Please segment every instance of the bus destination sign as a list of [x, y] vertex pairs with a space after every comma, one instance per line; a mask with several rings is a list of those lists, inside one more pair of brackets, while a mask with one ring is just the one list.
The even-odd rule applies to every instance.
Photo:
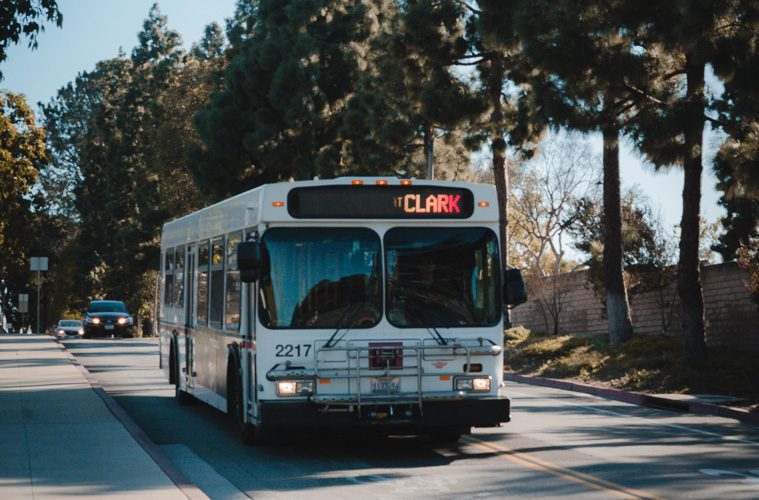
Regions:
[[293, 218], [368, 218], [391, 219], [463, 219], [471, 217], [474, 207], [473, 193], [469, 189], [435, 186], [373, 186], [332, 185], [328, 186], [293, 188], [288, 195], [288, 211]]

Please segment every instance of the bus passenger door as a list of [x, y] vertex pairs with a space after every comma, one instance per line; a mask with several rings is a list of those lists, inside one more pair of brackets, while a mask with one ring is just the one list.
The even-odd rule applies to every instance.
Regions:
[[245, 333], [244, 338], [245, 344], [249, 347], [244, 351], [247, 353], [245, 363], [248, 368], [246, 378], [246, 388], [247, 400], [250, 405], [250, 411], [255, 421], [258, 419], [257, 383], [256, 362], [257, 354], [255, 333], [257, 296], [258, 284], [254, 282], [246, 285], [245, 290], [247, 295], [244, 302], [245, 306], [245, 320], [246, 324], [244, 329]]
[[185, 274], [186, 278], [186, 305], [184, 321], [184, 328], [186, 335], [185, 363], [186, 377], [185, 377], [187, 388], [194, 387], [194, 368], [193, 364], [194, 344], [194, 335], [196, 311], [195, 296], [197, 245], [190, 245], [187, 249], [187, 269]]

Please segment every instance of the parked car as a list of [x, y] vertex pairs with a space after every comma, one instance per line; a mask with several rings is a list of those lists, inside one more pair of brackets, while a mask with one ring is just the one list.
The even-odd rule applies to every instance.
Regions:
[[127, 337], [131, 338], [133, 335], [133, 319], [129, 314], [124, 302], [111, 300], [95, 300], [90, 302], [84, 317], [84, 338], [105, 337]]
[[82, 321], [78, 320], [62, 319], [58, 323], [54, 330], [55, 336], [62, 338], [77, 337], [75, 338], [81, 337], [84, 333], [83, 325]]

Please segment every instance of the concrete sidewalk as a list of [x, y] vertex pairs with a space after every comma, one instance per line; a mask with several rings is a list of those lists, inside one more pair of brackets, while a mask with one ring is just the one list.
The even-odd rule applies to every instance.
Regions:
[[197, 489], [167, 473], [160, 461], [130, 428], [130, 423], [114, 409], [112, 400], [88, 379], [88, 375], [54, 339], [45, 335], [17, 335], [1, 334], [0, 339], [0, 498], [51, 498], [81, 496], [117, 498], [183, 499], [196, 497]]

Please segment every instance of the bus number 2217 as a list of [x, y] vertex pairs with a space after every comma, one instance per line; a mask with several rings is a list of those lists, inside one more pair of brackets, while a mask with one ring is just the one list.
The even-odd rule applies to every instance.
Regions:
[[287, 344], [277, 344], [275, 357], [300, 357], [302, 356], [307, 357], [309, 353], [311, 348], [310, 344], [297, 345]]

